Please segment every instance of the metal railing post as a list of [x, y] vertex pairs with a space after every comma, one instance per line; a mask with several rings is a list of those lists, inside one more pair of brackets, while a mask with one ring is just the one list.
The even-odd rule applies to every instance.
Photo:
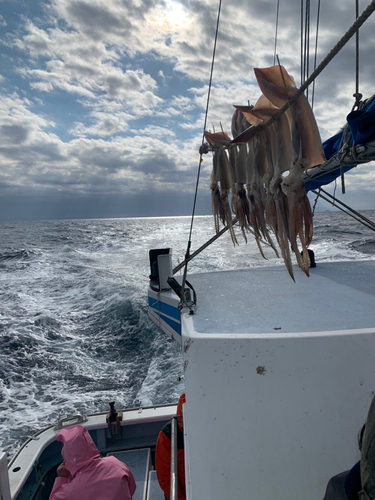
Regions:
[[171, 421], [171, 456], [170, 479], [170, 500], [177, 500], [178, 496], [178, 488], [177, 465], [177, 417], [173, 417]]
[[5, 453], [0, 453], [0, 496], [1, 500], [12, 500], [10, 488], [9, 476], [8, 472], [7, 457]]

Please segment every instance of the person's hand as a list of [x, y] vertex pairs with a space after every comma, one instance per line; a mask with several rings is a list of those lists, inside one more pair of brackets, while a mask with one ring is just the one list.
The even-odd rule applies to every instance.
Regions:
[[71, 473], [66, 469], [65, 465], [65, 461], [61, 463], [57, 469], [57, 473], [58, 477], [65, 477], [70, 479], [71, 475]]

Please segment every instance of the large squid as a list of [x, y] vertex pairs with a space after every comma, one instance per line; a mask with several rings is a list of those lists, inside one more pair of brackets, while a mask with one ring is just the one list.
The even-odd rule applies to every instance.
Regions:
[[[292, 158], [292, 147], [289, 117], [285, 113], [277, 120], [266, 129], [270, 131], [268, 135], [268, 140], [269, 162], [273, 165], [263, 179], [267, 188], [266, 221], [273, 229], [277, 239], [285, 265], [293, 281], [294, 277], [289, 247], [289, 227], [288, 214], [289, 210], [287, 198], [281, 188], [282, 174], [291, 168]], [[266, 98], [262, 95], [262, 101], [265, 107], [254, 109], [253, 112], [256, 116], [260, 117], [266, 122], [274, 115], [278, 112], [278, 108], [274, 107], [270, 102], [269, 105], [265, 102]], [[269, 177], [271, 172], [273, 174], [271, 178]]]
[[[324, 157], [321, 140], [316, 122], [310, 106], [303, 93], [291, 106], [292, 120], [292, 164], [290, 173], [283, 181], [281, 185], [283, 192], [287, 195], [289, 211], [289, 239], [299, 265], [308, 277], [310, 262], [307, 248], [312, 238], [313, 228], [311, 208], [303, 185], [302, 174], [305, 169], [324, 163]], [[282, 108], [297, 91], [293, 79], [282, 66], [274, 66], [266, 69], [254, 69], [259, 86], [266, 97], [276, 106]], [[302, 257], [298, 249], [297, 236], [299, 237], [302, 247]]]

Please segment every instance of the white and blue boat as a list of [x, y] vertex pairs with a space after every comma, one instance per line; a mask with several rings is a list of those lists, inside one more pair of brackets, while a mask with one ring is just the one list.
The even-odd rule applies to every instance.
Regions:
[[[174, 277], [182, 265], [174, 267], [171, 248], [150, 250], [150, 282], [148, 292], [148, 315], [168, 337], [180, 343], [183, 359], [186, 399], [183, 411], [184, 423], [186, 500], [225, 500], [229, 498], [257, 500], [318, 500], [323, 499], [329, 478], [352, 467], [361, 458], [356, 437], [364, 423], [375, 391], [375, 260], [318, 263], [307, 278], [296, 265], [294, 283], [282, 266], [196, 274]], [[157, 483], [154, 467], [154, 455], [158, 433], [176, 412], [176, 405], [165, 405], [84, 416], [79, 414], [65, 417], [27, 440], [9, 463], [5, 454], [0, 454], [0, 499], [5, 500], [47, 500], [61, 459], [61, 444], [54, 440], [56, 433], [65, 426], [80, 424], [87, 428], [102, 455], [114, 454], [131, 468], [138, 484], [134, 500], [158, 500], [164, 497]], [[306, 190], [317, 190], [354, 166], [375, 159], [375, 123], [372, 97], [361, 110], [366, 123], [364, 127], [353, 123], [359, 116], [350, 117], [352, 140], [342, 144], [340, 136], [332, 139], [327, 146], [331, 152], [326, 163], [308, 170], [304, 177]]]

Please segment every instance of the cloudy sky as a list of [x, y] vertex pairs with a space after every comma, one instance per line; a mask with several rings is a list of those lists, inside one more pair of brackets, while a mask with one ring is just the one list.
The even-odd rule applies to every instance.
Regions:
[[[0, 0], [0, 221], [36, 219], [186, 215], [191, 213], [198, 164], [218, 7], [218, 0]], [[260, 93], [254, 78], [253, 68], [273, 65], [277, 0], [223, 0], [208, 124], [208, 128], [220, 129], [219, 122], [229, 133], [233, 104], [255, 103]], [[351, 109], [355, 87], [355, 43], [354, 37], [317, 80], [315, 89], [314, 110], [323, 140], [337, 132]], [[300, 86], [300, 0], [280, 0], [277, 52], [282, 63]], [[323, 0], [320, 14], [318, 64], [355, 19], [355, 0]], [[346, 177], [347, 193], [343, 199], [357, 209], [374, 208], [375, 167], [369, 164], [358, 167]], [[360, 31], [360, 90], [366, 98], [375, 93], [375, 14]], [[211, 159], [208, 154], [203, 161], [197, 208], [199, 214], [210, 213], [209, 179]], [[311, 0], [311, 67], [315, 40], [317, 0]], [[360, 0], [360, 13], [370, 1]], [[330, 207], [324, 202], [319, 202], [320, 210]]]

